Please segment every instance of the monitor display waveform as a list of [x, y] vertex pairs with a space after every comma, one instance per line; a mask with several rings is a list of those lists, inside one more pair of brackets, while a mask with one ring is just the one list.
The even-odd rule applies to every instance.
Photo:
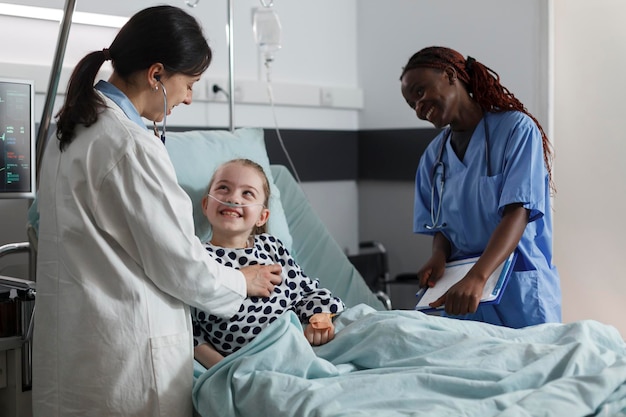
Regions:
[[33, 110], [34, 86], [32, 81], [0, 78], [0, 198], [25, 198], [34, 197], [35, 189], [34, 167], [35, 149], [34, 120]]

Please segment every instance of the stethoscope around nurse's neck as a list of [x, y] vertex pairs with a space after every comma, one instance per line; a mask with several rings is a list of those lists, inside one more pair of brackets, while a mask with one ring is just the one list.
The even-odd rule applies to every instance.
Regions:
[[[437, 158], [431, 172], [431, 198], [430, 209], [431, 225], [424, 224], [424, 227], [429, 230], [434, 230], [441, 229], [447, 226], [446, 222], [439, 223], [441, 215], [442, 199], [445, 183], [445, 174], [446, 168], [443, 159], [443, 154], [452, 132], [451, 126], [448, 128], [439, 150]], [[486, 112], [483, 117], [483, 121], [485, 141], [485, 156], [487, 175], [489, 178], [491, 174], [489, 148], [489, 131]], [[439, 189], [437, 192], [436, 179], [438, 171], [440, 171], [439, 180]], [[435, 193], [438, 193], [438, 204], [435, 211]]]

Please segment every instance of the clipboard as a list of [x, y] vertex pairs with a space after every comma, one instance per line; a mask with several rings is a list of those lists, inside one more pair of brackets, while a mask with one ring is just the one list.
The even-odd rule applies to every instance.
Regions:
[[[458, 260], [446, 263], [446, 268], [443, 276], [439, 279], [434, 287], [428, 287], [420, 289], [416, 294], [417, 302], [415, 309], [425, 312], [430, 311], [442, 310], [444, 306], [435, 309], [429, 305], [447, 292], [449, 288], [462, 279], [477, 261], [480, 257], [474, 257]], [[505, 289], [512, 271], [517, 255], [517, 251], [513, 251], [495, 270], [488, 279], [483, 290], [483, 294], [481, 298], [480, 304], [496, 304], [500, 302], [500, 299]]]

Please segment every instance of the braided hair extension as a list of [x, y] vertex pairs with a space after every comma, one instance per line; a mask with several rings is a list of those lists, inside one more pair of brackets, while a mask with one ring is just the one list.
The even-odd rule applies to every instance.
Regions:
[[505, 86], [501, 85], [499, 75], [493, 70], [471, 57], [465, 58], [455, 50], [444, 47], [431, 46], [423, 49], [413, 55], [403, 69], [400, 79], [409, 71], [416, 68], [429, 68], [443, 71], [448, 67], [452, 67], [456, 71], [458, 79], [464, 83], [470, 95], [484, 111], [493, 112], [502, 112], [514, 110], [522, 112], [532, 119], [541, 133], [544, 161], [549, 177], [551, 192], [555, 193], [555, 187], [552, 178], [552, 162], [553, 156], [552, 147], [542, 127], [538, 121], [513, 94]]

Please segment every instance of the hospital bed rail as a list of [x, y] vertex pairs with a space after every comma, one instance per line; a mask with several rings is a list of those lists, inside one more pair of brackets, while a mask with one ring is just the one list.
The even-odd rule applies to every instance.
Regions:
[[[36, 290], [36, 285], [33, 279], [29, 280], [19, 278], [0, 275], [0, 289], [7, 289], [15, 293], [18, 305], [19, 321], [19, 330], [18, 334], [11, 337], [6, 337], [0, 338], [0, 346], [1, 350], [5, 350], [21, 348], [21, 353], [22, 391], [30, 390], [32, 386], [32, 339], [34, 319]], [[29, 253], [29, 275], [32, 279], [35, 275], [34, 262], [34, 256], [35, 250], [34, 245], [29, 242], [18, 242], [5, 244], [0, 246], [0, 258], [14, 254], [25, 253]]]

